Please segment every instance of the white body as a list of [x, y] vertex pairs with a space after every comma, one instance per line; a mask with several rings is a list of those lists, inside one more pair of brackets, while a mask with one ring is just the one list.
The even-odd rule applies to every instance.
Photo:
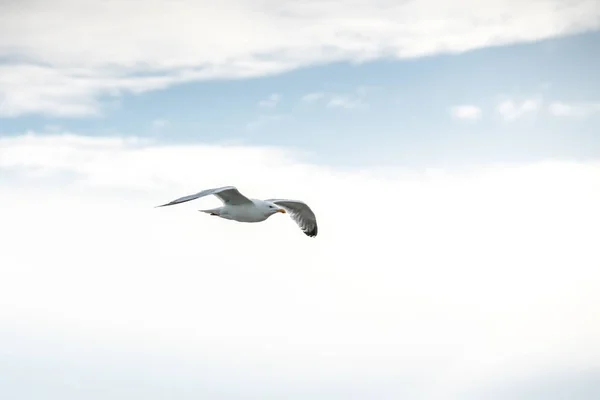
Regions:
[[278, 212], [282, 212], [280, 208], [269, 208], [267, 203], [265, 201], [256, 199], [251, 199], [253, 204], [231, 205], [225, 205], [225, 206], [210, 210], [200, 210], [200, 211], [215, 215], [225, 219], [234, 220], [240, 222], [252, 223], [265, 221], [268, 218]]

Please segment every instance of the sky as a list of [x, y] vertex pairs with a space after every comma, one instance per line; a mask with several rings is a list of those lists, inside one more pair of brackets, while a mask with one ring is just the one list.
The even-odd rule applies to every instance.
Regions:
[[[590, 400], [600, 398], [600, 251], [600, 77], [600, 4], [591, 0], [478, 1], [304, 0], [145, 1], [5, 0], [0, 4], [0, 397], [15, 400], [38, 398], [68, 400], [249, 399]], [[244, 224], [211, 217], [197, 211], [220, 204], [214, 197], [165, 208], [153, 207], [203, 189], [234, 184], [248, 197], [302, 199], [318, 215], [319, 235], [307, 238], [288, 216], [278, 214], [259, 224]]]

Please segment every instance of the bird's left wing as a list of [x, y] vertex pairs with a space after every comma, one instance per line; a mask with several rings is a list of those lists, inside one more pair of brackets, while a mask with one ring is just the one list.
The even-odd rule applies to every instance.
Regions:
[[267, 201], [271, 202], [285, 209], [290, 216], [307, 236], [313, 237], [317, 236], [318, 228], [315, 214], [307, 204], [301, 201], [296, 200], [276, 199], [268, 199]]
[[214, 195], [220, 199], [225, 204], [230, 205], [253, 204], [252, 201], [240, 193], [236, 187], [232, 186], [226, 186], [218, 188], [207, 189], [194, 194], [185, 196], [174, 200], [168, 203], [156, 207], [163, 207], [182, 203], [210, 195]]

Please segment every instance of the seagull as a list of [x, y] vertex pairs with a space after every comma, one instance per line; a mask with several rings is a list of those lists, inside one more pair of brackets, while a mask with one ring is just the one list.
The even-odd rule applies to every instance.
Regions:
[[168, 203], [157, 206], [155, 207], [160, 207], [169, 206], [182, 203], [203, 197], [213, 195], [220, 199], [223, 203], [222, 207], [204, 210], [199, 211], [230, 220], [241, 222], [252, 223], [264, 221], [271, 216], [277, 213], [289, 214], [292, 219], [296, 222], [305, 235], [312, 237], [317, 236], [318, 229], [315, 215], [308, 205], [302, 201], [282, 199], [270, 199], [264, 200], [248, 198], [239, 192], [235, 186], [224, 186], [217, 188], [207, 189], [197, 193], [178, 198]]

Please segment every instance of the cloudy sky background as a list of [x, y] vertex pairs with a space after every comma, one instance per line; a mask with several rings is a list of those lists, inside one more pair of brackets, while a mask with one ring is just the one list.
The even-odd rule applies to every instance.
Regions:
[[[600, 236], [600, 5], [595, 1], [427, 1], [176, 1], [13, 1], [0, 1], [0, 397], [14, 399], [303, 399], [596, 399], [600, 397], [600, 254], [597, 243]], [[256, 198], [280, 197], [304, 199], [318, 213], [320, 236], [308, 239], [286, 215], [275, 216], [261, 224], [240, 224], [208, 217], [195, 211], [220, 202], [209, 198], [166, 209], [153, 209], [156, 205], [205, 188], [232, 184]]]

